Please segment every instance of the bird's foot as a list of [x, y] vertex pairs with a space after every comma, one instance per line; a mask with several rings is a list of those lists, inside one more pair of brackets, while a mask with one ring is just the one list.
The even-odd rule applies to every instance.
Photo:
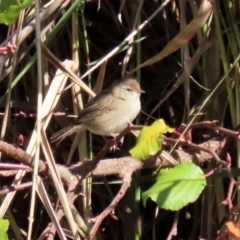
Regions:
[[118, 146], [122, 146], [123, 144], [124, 137], [122, 137], [119, 141], [117, 138], [118, 134], [111, 134], [111, 136], [114, 140], [115, 141], [114, 145], [110, 148], [110, 152], [113, 152], [117, 150], [120, 150]]

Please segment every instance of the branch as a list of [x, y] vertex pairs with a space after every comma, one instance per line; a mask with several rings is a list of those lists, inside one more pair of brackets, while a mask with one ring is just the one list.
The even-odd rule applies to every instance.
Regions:
[[126, 173], [123, 178], [123, 183], [118, 193], [112, 201], [111, 203], [100, 215], [93, 219], [92, 220], [94, 223], [94, 225], [91, 230], [87, 238], [87, 240], [92, 240], [100, 226], [102, 221], [103, 221], [108, 214], [115, 210], [116, 207], [119, 202], [125, 194], [130, 185], [132, 178], [132, 176], [131, 178], [133, 172], [130, 171]]

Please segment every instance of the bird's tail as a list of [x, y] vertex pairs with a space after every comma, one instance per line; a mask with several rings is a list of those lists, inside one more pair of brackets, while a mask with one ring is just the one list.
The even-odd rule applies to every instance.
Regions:
[[62, 129], [51, 136], [50, 139], [51, 142], [55, 142], [59, 143], [66, 137], [70, 135], [71, 135], [76, 132], [82, 128], [82, 125], [72, 125], [68, 126]]

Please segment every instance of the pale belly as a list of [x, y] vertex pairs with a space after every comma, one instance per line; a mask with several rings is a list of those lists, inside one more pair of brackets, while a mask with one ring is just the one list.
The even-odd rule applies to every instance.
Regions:
[[126, 106], [120, 111], [113, 111], [106, 115], [97, 117], [91, 121], [90, 122], [89, 120], [87, 124], [85, 124], [85, 128], [89, 131], [97, 135], [108, 136], [115, 135], [122, 131], [127, 127], [128, 123], [131, 123], [136, 117], [140, 110], [140, 101], [139, 103], [132, 105], [131, 104]]

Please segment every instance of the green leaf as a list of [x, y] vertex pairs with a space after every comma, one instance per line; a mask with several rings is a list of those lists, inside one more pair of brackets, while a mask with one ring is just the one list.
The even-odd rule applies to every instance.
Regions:
[[143, 203], [146, 207], [146, 202], [149, 197], [158, 204], [157, 205], [161, 208], [175, 211], [178, 210], [192, 202], [196, 201], [199, 196], [206, 185], [206, 180], [203, 172], [201, 168], [191, 163], [183, 163], [178, 165], [172, 169], [168, 170], [164, 169], [160, 171], [156, 179], [156, 183], [149, 189], [143, 193]]
[[0, 239], [3, 240], [8, 240], [8, 236], [6, 232], [7, 232], [9, 224], [9, 221], [5, 219], [0, 219]]
[[3, 24], [9, 25], [14, 24], [15, 21], [19, 15], [20, 11], [27, 8], [32, 4], [33, 0], [0, 0], [0, 23], [5, 23]]
[[151, 126], [145, 126], [141, 131], [137, 140], [137, 143], [135, 147], [130, 150], [130, 154], [135, 158], [138, 159], [143, 160], [147, 159], [150, 155], [153, 155], [160, 151], [162, 147], [162, 134], [169, 132], [170, 133], [174, 131], [175, 130], [166, 125], [164, 121], [161, 118], [160, 120], [156, 120]]

